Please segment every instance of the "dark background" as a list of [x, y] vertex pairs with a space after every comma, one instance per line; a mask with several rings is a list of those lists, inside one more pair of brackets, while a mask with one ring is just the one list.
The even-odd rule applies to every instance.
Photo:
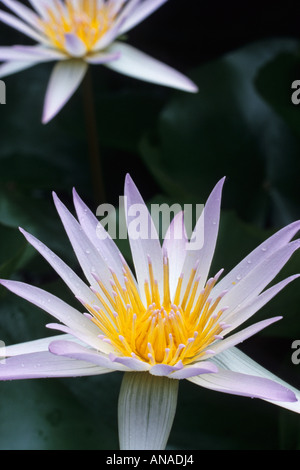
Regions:
[[[172, 0], [128, 34], [128, 42], [185, 73], [199, 85], [199, 94], [192, 95], [127, 78], [99, 66], [91, 69], [98, 131], [105, 182], [106, 201], [116, 205], [122, 194], [125, 174], [130, 172], [147, 202], [204, 203], [209, 193], [220, 177], [226, 175], [219, 240], [212, 270], [216, 273], [222, 266], [227, 271], [274, 231], [299, 218], [300, 108], [291, 104], [291, 83], [300, 77], [299, 34], [300, 5], [296, 2], [210, 2]], [[55, 119], [46, 126], [40, 123], [45, 92], [52, 64], [45, 64], [6, 78], [7, 102], [0, 111], [0, 277], [24, 280], [52, 292], [76, 305], [54, 272], [24, 241], [18, 230], [19, 225], [39, 237], [79, 272], [77, 265], [52, 203], [53, 189], [72, 210], [71, 193], [73, 186], [94, 211], [101, 201], [94, 198], [89, 167], [87, 137], [83, 109], [83, 91], [79, 90]], [[116, 412], [121, 374], [115, 373], [99, 377], [2, 383], [0, 387], [0, 449], [118, 449]], [[185, 381], [180, 384], [178, 410], [169, 443], [169, 449], [300, 449], [299, 415], [260, 401], [209, 392]], [[240, 346], [254, 359], [298, 388], [300, 367], [291, 362], [291, 343], [300, 337], [299, 302], [299, 282], [295, 281], [255, 316], [255, 321], [272, 316], [283, 315], [282, 320]], [[44, 325], [52, 320], [43, 312], [1, 289], [0, 294], [0, 338], [7, 344], [35, 339], [50, 334]], [[0, 25], [1, 45], [31, 44], [30, 40], [5, 25]], [[296, 253], [275, 281], [298, 272], [300, 261]], [[127, 243], [120, 245], [130, 261]]]

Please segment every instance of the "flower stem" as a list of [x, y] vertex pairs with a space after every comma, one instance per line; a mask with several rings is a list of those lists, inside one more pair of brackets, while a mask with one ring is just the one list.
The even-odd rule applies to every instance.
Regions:
[[154, 376], [147, 372], [127, 372], [124, 375], [120, 391], [118, 407], [119, 434], [120, 446], [120, 450], [164, 450], [166, 446], [173, 423], [176, 411], [178, 390], [178, 380], [170, 379], [166, 377]]
[[89, 149], [89, 157], [91, 180], [95, 202], [98, 204], [105, 202], [106, 198], [101, 158], [100, 149], [97, 131], [97, 126], [93, 88], [92, 79], [90, 70], [88, 70], [83, 82], [83, 99], [85, 118]]

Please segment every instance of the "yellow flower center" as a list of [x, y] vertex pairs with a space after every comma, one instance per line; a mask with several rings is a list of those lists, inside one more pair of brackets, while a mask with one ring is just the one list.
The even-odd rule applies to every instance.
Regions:
[[206, 354], [214, 353], [207, 348], [219, 338], [225, 326], [219, 319], [225, 309], [217, 309], [218, 305], [224, 293], [212, 301], [209, 296], [221, 273], [210, 279], [202, 290], [198, 292], [199, 281], [196, 277], [196, 268], [192, 270], [185, 291], [182, 293], [183, 276], [179, 277], [173, 301], [171, 301], [169, 286], [169, 265], [167, 257], [164, 257], [163, 274], [163, 300], [160, 296], [157, 282], [154, 278], [151, 260], [148, 261], [149, 279], [144, 285], [147, 306], [142, 302], [138, 289], [130, 271], [125, 264], [123, 269], [124, 283], [123, 288], [114, 271], [112, 274], [112, 296], [107, 290], [101, 281], [97, 281], [102, 292], [95, 292], [101, 303], [101, 307], [85, 305], [92, 317], [92, 321], [98, 326], [103, 334], [99, 336], [114, 347], [117, 355], [137, 358], [152, 365], [161, 364], [174, 365], [180, 361], [185, 365], [201, 359]]
[[104, 3], [99, 9], [97, 5], [97, 0], [65, 0], [63, 5], [58, 1], [54, 0], [54, 6], [47, 7], [48, 19], [40, 19], [40, 24], [44, 31], [44, 33], [55, 47], [66, 52], [65, 41], [65, 35], [71, 33], [76, 35], [85, 45], [89, 52], [97, 42], [111, 27], [116, 17], [113, 3], [109, 2]]

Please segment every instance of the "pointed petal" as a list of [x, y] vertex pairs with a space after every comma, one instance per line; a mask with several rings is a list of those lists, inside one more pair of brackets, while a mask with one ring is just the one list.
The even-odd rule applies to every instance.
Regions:
[[197, 87], [191, 80], [179, 72], [165, 64], [164, 64], [127, 44], [115, 41], [108, 49], [109, 52], [118, 52], [121, 54], [120, 59], [104, 64], [109, 68], [115, 71], [134, 78], [161, 85], [189, 92], [197, 92]]
[[234, 311], [243, 307], [249, 302], [262, 292], [265, 287], [274, 279], [293, 254], [300, 246], [300, 240], [296, 240], [282, 247], [269, 257], [265, 259], [247, 274], [244, 278], [240, 280], [237, 277], [236, 283], [228, 293], [221, 300], [218, 307], [221, 308], [226, 304], [231, 306], [226, 312], [228, 316]]
[[0, 61], [26, 61], [39, 63], [42, 62], [46, 62], [54, 60], [60, 60], [65, 57], [60, 53], [53, 50], [35, 46], [12, 46], [10, 47], [0, 47]]
[[187, 379], [196, 384], [215, 391], [254, 398], [258, 398], [268, 400], [276, 400], [280, 402], [288, 402], [292, 403], [296, 401], [295, 394], [285, 387], [268, 379], [251, 375], [224, 370], [219, 369], [217, 374], [205, 374]]
[[146, 0], [139, 5], [131, 14], [127, 16], [126, 20], [120, 30], [120, 34], [124, 34], [146, 19], [149, 16], [153, 13], [165, 3], [169, 0]]
[[26, 61], [14, 61], [10, 62], [6, 62], [0, 65], [0, 78], [2, 78], [32, 67], [38, 64], [36, 63], [38, 62]]
[[255, 249], [224, 277], [214, 288], [214, 295], [217, 296], [223, 291], [232, 287], [232, 283], [235, 282], [237, 278], [242, 279], [253, 269], [265, 259], [290, 242], [300, 229], [300, 221], [297, 221], [283, 228], [270, 237]]
[[148, 373], [139, 372], [141, 373], [128, 373], [124, 374], [119, 397], [118, 412], [119, 433], [120, 447], [121, 450], [161, 450], [165, 449], [172, 426], [176, 410], [178, 390], [178, 381], [169, 379], [165, 377], [156, 377]]
[[0, 11], [0, 21], [17, 30], [34, 40], [40, 43], [49, 45], [50, 43], [48, 39], [30, 26], [25, 23], [14, 16], [10, 14], [3, 11]]
[[49, 345], [49, 351], [53, 354], [60, 356], [66, 357], [80, 361], [89, 362], [96, 365], [100, 366], [108, 371], [111, 370], [128, 371], [128, 368], [120, 363], [114, 362], [107, 356], [101, 353], [91, 349], [89, 349], [72, 341], [63, 341], [58, 340], [53, 342]]
[[[135, 8], [140, 1], [141, 0], [131, 0], [125, 5], [121, 12], [117, 17], [114, 23], [107, 31], [96, 43], [93, 47], [94, 51], [104, 50], [106, 48], [114, 41], [116, 37], [121, 35], [121, 29], [127, 18]], [[120, 5], [116, 5], [117, 10]]]
[[57, 330], [66, 333], [64, 339], [62, 334], [60, 338], [53, 338], [56, 339], [62, 339], [73, 341], [76, 339], [84, 346], [88, 345], [104, 354], [108, 354], [112, 352], [113, 348], [108, 343], [103, 341], [99, 336], [101, 332], [100, 329], [96, 330], [92, 332], [85, 329], [76, 330], [62, 324], [58, 323], [50, 323], [46, 325], [47, 328]]
[[29, 0], [30, 3], [35, 10], [42, 18], [47, 19], [48, 17], [48, 9], [50, 8], [55, 11], [56, 7], [55, 2], [55, 0]]
[[120, 279], [123, 277], [123, 273], [122, 269], [123, 265], [123, 256], [115, 243], [98, 219], [81, 199], [75, 190], [73, 190], [73, 200], [79, 222], [83, 230], [95, 247], [106, 264], [108, 266], [115, 272]]
[[218, 354], [223, 351], [240, 343], [277, 321], [283, 318], [281, 317], [275, 317], [270, 319], [269, 319], [258, 322], [242, 330], [237, 333], [230, 336], [212, 345], [211, 346], [215, 353]]
[[149, 371], [150, 373], [151, 374], [155, 376], [168, 376], [172, 373], [178, 370], [183, 368], [183, 366], [182, 364], [173, 366], [165, 364], [155, 364], [155, 365], [151, 367]]
[[32, 59], [32, 60], [36, 58], [36, 60], [42, 61], [47, 62], [45, 61], [67, 60], [68, 56], [63, 52], [55, 49], [51, 47], [46, 47], [40, 44], [33, 46], [27, 46], [17, 45], [13, 46], [15, 53], [19, 52]]
[[184, 221], [184, 212], [179, 212], [181, 213], [176, 214], [169, 227], [164, 238], [163, 247], [163, 252], [166, 252], [169, 262], [169, 269], [170, 291], [171, 298], [173, 298], [176, 288], [178, 281], [179, 276], [181, 275], [184, 262], [186, 254], [186, 249], [188, 242], [187, 235], [185, 230]]
[[98, 52], [90, 53], [85, 57], [86, 62], [90, 64], [105, 64], [105, 63], [117, 60], [120, 58], [120, 53], [116, 52], [109, 53], [102, 51]]
[[10, 291], [32, 303], [48, 313], [71, 328], [80, 330], [81, 329], [86, 329], [87, 331], [94, 332], [99, 334], [99, 329], [87, 318], [77, 310], [66, 303], [57, 297], [39, 288], [17, 281], [1, 280], [0, 283]]
[[191, 377], [209, 373], [217, 373], [218, 371], [218, 367], [214, 364], [212, 362], [204, 361], [188, 366], [186, 366], [182, 369], [178, 371], [172, 373], [169, 377], [172, 379], [177, 379], [181, 380], [183, 379], [187, 379]]
[[1, 358], [28, 354], [33, 353], [42, 352], [48, 351], [49, 345], [52, 341], [60, 339], [70, 340], [72, 336], [65, 334], [67, 335], [59, 335], [26, 342], [7, 346], [3, 347], [5, 348], [0, 348], [0, 356]]
[[[95, 52], [95, 53], [99, 52], [103, 52], [109, 46], [113, 43], [115, 39], [119, 34], [120, 28], [123, 24], [119, 22], [117, 22], [109, 29], [107, 31], [94, 45], [91, 50]], [[120, 55], [121, 54], [117, 51], [112, 51], [111, 53]]]
[[45, 245], [37, 239], [32, 235], [28, 233], [24, 230], [20, 228], [21, 233], [23, 234], [28, 242], [44, 257], [63, 280], [73, 293], [77, 297], [83, 300], [86, 304], [92, 305], [97, 303], [97, 297], [91, 290], [70, 267], [65, 263], [52, 251]]
[[56, 64], [52, 72], [48, 86], [45, 99], [43, 116], [42, 121], [43, 123], [47, 123], [62, 109], [77, 89], [83, 79], [88, 67], [84, 61], [76, 60], [67, 60], [69, 61], [60, 62]]
[[297, 389], [267, 370], [235, 347], [234, 347], [218, 355], [214, 360], [218, 367], [238, 373], [250, 375], [271, 380], [294, 393], [298, 401], [293, 402], [288, 400], [284, 401], [271, 400], [267, 399], [267, 401], [295, 412], [300, 413], [300, 393]]
[[[149, 279], [149, 256], [153, 267], [154, 278], [158, 283], [158, 288], [162, 287], [163, 273], [163, 261], [162, 250], [155, 226], [147, 208], [138, 190], [128, 174], [125, 181], [125, 209], [128, 233], [131, 250], [137, 279], [141, 296], [145, 301], [144, 286], [145, 281]], [[139, 219], [140, 223], [138, 223], [139, 230], [136, 230], [136, 220]]]
[[100, 254], [82, 229], [78, 222], [59, 199], [56, 194], [53, 194], [54, 202], [57, 210], [68, 236], [81, 267], [86, 277], [90, 283], [97, 290], [99, 286], [95, 279], [95, 275], [101, 280], [107, 289], [111, 294], [112, 290], [110, 282], [111, 274]]
[[0, 363], [0, 380], [14, 380], [25, 379], [59, 377], [74, 377], [96, 375], [111, 372], [111, 371], [90, 363], [89, 362], [79, 361], [54, 355], [47, 351], [48, 352], [40, 352], [21, 355], [11, 357]]
[[42, 29], [39, 22], [39, 17], [30, 9], [21, 3], [15, 0], [2, 0], [2, 2], [23, 20], [34, 28], [42, 31]]
[[122, 364], [128, 368], [129, 369], [135, 371], [148, 371], [150, 367], [149, 364], [146, 363], [138, 359], [131, 357], [118, 357], [113, 354], [110, 354], [110, 359], [114, 362], [116, 362]]
[[[111, 2], [110, 9], [111, 14], [114, 16], [118, 15], [121, 9], [124, 5], [126, 1], [127, 0], [114, 0], [114, 2]], [[98, 8], [101, 8], [104, 2], [104, 0], [98, 0], [98, 5], [97, 3]]]
[[253, 299], [245, 307], [236, 309], [233, 313], [227, 314], [227, 310], [222, 316], [222, 321], [225, 321], [231, 325], [226, 331], [226, 335], [234, 329], [235, 329], [247, 320], [259, 310], [284, 288], [286, 286], [291, 282], [299, 277], [300, 275], [294, 275], [282, 281], [271, 287], [258, 296]]
[[196, 264], [198, 264], [199, 268], [196, 275], [200, 277], [198, 292], [204, 287], [209, 273], [216, 245], [218, 234], [220, 217], [221, 197], [225, 178], [222, 178], [217, 184], [209, 196], [192, 235], [190, 243], [187, 250], [183, 268], [184, 280], [183, 278], [182, 292], [184, 292], [188, 282], [191, 271], [194, 269]]

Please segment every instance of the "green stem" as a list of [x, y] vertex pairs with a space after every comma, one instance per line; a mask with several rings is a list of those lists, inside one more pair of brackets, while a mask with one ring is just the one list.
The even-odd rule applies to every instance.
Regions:
[[95, 107], [95, 103], [93, 93], [92, 79], [90, 70], [88, 70], [83, 83], [83, 99], [86, 127], [89, 149], [89, 156], [91, 180], [94, 198], [97, 205], [105, 202], [106, 198], [104, 180], [101, 159], [100, 149], [97, 130], [97, 125]]

